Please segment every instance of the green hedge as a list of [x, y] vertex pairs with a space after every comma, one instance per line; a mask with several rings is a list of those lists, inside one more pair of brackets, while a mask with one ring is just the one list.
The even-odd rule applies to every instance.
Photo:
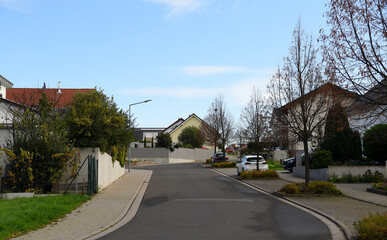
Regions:
[[284, 185], [279, 191], [279, 192], [287, 194], [314, 194], [335, 195], [342, 195], [342, 193], [334, 184], [330, 182], [318, 181], [312, 181], [308, 184], [307, 188], [304, 183], [293, 183]]
[[234, 162], [221, 162], [217, 163], [214, 163], [213, 166], [215, 168], [232, 168], [236, 167], [236, 163]]
[[254, 169], [253, 171], [242, 171], [240, 176], [243, 178], [252, 179], [263, 179], [261, 178], [270, 179], [279, 179], [279, 174], [274, 170], [260, 170], [258, 171]]

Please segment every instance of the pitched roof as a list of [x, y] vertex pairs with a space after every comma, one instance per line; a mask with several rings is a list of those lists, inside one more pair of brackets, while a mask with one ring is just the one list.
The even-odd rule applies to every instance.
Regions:
[[[325, 92], [330, 91], [336, 95], [334, 96], [345, 96], [354, 98], [358, 98], [360, 96], [359, 95], [355, 93], [344, 89], [334, 84], [327, 82], [329, 83], [326, 83], [304, 95], [304, 99], [307, 99], [321, 92]], [[282, 111], [288, 108], [293, 106], [301, 101], [301, 97], [300, 97], [288, 103], [281, 107], [280, 110], [282, 110]]]
[[202, 123], [202, 119], [197, 116], [197, 115], [193, 113], [194, 114], [189, 115], [185, 120], [181, 118], [180, 118], [164, 130], [164, 132], [171, 133], [186, 122], [193, 117], [195, 117], [201, 121]]
[[55, 108], [61, 108], [68, 107], [70, 104], [74, 95], [77, 93], [87, 93], [95, 90], [94, 88], [90, 89], [69, 89], [63, 88], [65, 89], [51, 88], [46, 89], [38, 88], [8, 88], [6, 94], [7, 99], [16, 102], [29, 106], [35, 106], [39, 105], [39, 100], [44, 90], [47, 96], [52, 102]]
[[13, 83], [11, 82], [1, 75], [0, 76], [0, 81], [4, 84], [6, 88], [9, 88], [13, 86]]

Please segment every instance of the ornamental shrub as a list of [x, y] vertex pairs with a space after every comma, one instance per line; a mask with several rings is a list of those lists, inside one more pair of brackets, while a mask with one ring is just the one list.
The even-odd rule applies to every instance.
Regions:
[[279, 191], [279, 192], [287, 194], [314, 194], [335, 195], [342, 195], [342, 193], [334, 184], [330, 182], [318, 181], [310, 181], [307, 187], [306, 188], [305, 183], [293, 183], [284, 185]]
[[211, 164], [212, 163], [212, 159], [210, 158], [211, 159], [206, 159], [206, 163], [205, 161], [206, 164]]
[[357, 231], [357, 238], [358, 240], [369, 239], [387, 239], [387, 213], [382, 213], [384, 214], [377, 214], [364, 217], [356, 223], [355, 221], [354, 226]]
[[366, 131], [364, 135], [363, 140], [364, 155], [365, 155], [371, 160], [373, 160], [384, 164], [386, 160], [387, 152], [387, 124], [377, 124], [370, 129]]
[[373, 189], [382, 190], [386, 190], [387, 192], [387, 182], [381, 182], [377, 183], [373, 183], [372, 186]]
[[273, 170], [260, 170], [258, 171], [255, 169], [251, 171], [242, 171], [240, 176], [243, 178], [252, 179], [279, 179], [279, 175], [277, 171]]
[[332, 153], [330, 151], [326, 150], [319, 150], [315, 152], [314, 153], [312, 159], [311, 168], [314, 169], [322, 168], [326, 168], [333, 163], [332, 157]]
[[213, 167], [218, 168], [232, 168], [236, 167], [236, 163], [234, 162], [218, 162], [220, 163], [215, 163], [214, 162]]

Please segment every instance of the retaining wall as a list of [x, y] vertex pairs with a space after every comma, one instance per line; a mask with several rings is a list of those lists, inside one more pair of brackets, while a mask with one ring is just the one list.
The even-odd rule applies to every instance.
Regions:
[[168, 149], [162, 148], [130, 148], [130, 160], [136, 162], [151, 161], [155, 164], [185, 163], [200, 161], [204, 161], [212, 156], [213, 150], [211, 149], [195, 149], [179, 148], [172, 151]]

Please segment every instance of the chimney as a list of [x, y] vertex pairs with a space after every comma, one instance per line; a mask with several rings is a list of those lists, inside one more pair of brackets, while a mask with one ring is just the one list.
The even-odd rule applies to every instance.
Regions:
[[57, 94], [61, 94], [62, 93], [60, 88], [61, 82], [62, 81], [58, 81], [58, 89]]

